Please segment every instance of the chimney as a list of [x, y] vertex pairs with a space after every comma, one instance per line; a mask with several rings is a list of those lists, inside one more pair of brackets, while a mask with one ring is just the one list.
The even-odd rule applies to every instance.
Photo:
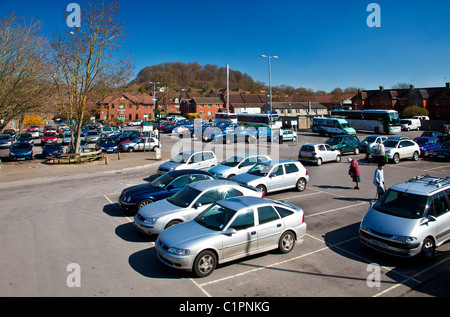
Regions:
[[450, 88], [450, 82], [446, 82], [445, 86], [446, 84], [446, 88]]
[[384, 86], [379, 86], [380, 91], [383, 91], [384, 90]]
[[414, 90], [415, 88], [415, 86], [411, 84], [410, 86], [410, 90]]

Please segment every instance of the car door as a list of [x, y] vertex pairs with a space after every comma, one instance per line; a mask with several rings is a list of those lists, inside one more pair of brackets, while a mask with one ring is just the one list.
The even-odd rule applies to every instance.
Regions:
[[283, 189], [286, 187], [285, 180], [285, 176], [283, 164], [279, 164], [275, 166], [274, 166], [271, 171], [267, 177], [267, 192], [271, 191]]
[[[442, 192], [437, 193], [432, 197], [433, 201], [432, 205], [434, 210], [434, 215], [436, 218], [434, 225], [431, 221], [429, 224], [435, 227], [436, 232], [435, 237], [438, 244], [442, 243], [450, 238], [450, 216], [449, 203], [443, 190]], [[450, 193], [450, 188], [446, 191], [447, 193], [447, 197]]]
[[285, 174], [285, 187], [287, 188], [291, 188], [296, 186], [299, 176], [299, 170], [296, 164], [294, 163], [286, 163], [284, 164]]
[[279, 238], [281, 233], [284, 229], [284, 225], [278, 214], [272, 206], [268, 205], [266, 206], [257, 207], [258, 224], [257, 228], [258, 250], [272, 248], [278, 244]]
[[330, 145], [326, 144], [324, 144], [325, 152], [323, 161], [326, 162], [330, 161], [334, 161], [336, 157], [336, 152]]
[[236, 258], [249, 253], [257, 249], [257, 232], [256, 232], [254, 212], [253, 208], [248, 208], [250, 209], [241, 210], [235, 217], [227, 229], [233, 229], [237, 232], [228, 235], [222, 234], [222, 241], [223, 245], [222, 252], [223, 259], [229, 259], [235, 257]]
[[257, 164], [257, 157], [250, 157], [241, 161], [238, 166], [238, 170], [237, 173], [242, 174], [240, 173], [245, 173], [252, 167]]
[[202, 168], [202, 164], [203, 160], [202, 157], [202, 153], [196, 153], [192, 155], [189, 161], [189, 167], [187, 168], [194, 169], [200, 169]]

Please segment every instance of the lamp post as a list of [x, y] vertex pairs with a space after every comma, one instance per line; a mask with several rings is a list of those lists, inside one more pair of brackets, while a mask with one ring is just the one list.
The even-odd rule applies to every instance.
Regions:
[[268, 60], [269, 78], [269, 87], [270, 105], [270, 124], [272, 124], [272, 114], [273, 110], [272, 101], [272, 96], [271, 79], [271, 59], [277, 59], [278, 57], [279, 56], [275, 56], [261, 55], [261, 58], [267, 58]]
[[[154, 114], [154, 119], [156, 119], [156, 113], [157, 115], [156, 108], [156, 84], [161, 84], [158, 82], [150, 82], [150, 84], [153, 84], [153, 96]], [[158, 143], [158, 149], [160, 149], [160, 117], [158, 117], [157, 121], [158, 133], [157, 137]], [[160, 158], [160, 154], [157, 153], [157, 160], [159, 156]]]

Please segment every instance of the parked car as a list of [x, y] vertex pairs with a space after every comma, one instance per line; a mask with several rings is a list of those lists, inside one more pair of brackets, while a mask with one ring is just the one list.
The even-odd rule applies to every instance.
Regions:
[[56, 132], [45, 132], [42, 137], [41, 140], [41, 144], [44, 145], [48, 143], [57, 143], [58, 141], [58, 136]]
[[[85, 139], [81, 139], [80, 142], [80, 148], [82, 153], [88, 151], [89, 151], [90, 148], [88, 143], [87, 143]], [[73, 153], [72, 144], [69, 144], [68, 148], [67, 149], [67, 153]]]
[[402, 257], [411, 257], [419, 255], [426, 260], [431, 260], [435, 253], [434, 249], [450, 239], [450, 223], [449, 219], [450, 209], [449, 199], [450, 187], [450, 182], [448, 178], [441, 178], [428, 176], [416, 177], [390, 188], [375, 204], [371, 205], [360, 226], [359, 234], [362, 244], [382, 252]]
[[371, 150], [376, 144], [382, 143], [387, 140], [388, 137], [379, 135], [371, 135], [366, 137], [361, 141], [360, 146], [360, 151], [362, 152], [366, 152], [366, 149], [367, 143], [370, 147]]
[[9, 154], [9, 159], [12, 160], [20, 160], [33, 159], [33, 148], [31, 143], [27, 142], [16, 142], [10, 147]]
[[157, 178], [151, 182], [130, 187], [123, 190], [119, 197], [119, 204], [122, 210], [128, 214], [136, 215], [136, 212], [144, 206], [159, 200], [167, 198], [171, 196], [189, 184], [200, 181], [217, 179], [212, 175], [206, 171], [194, 170], [182, 170], [178, 171], [171, 171]]
[[282, 132], [283, 137], [283, 141], [290, 141], [297, 142], [298, 138], [297, 133], [295, 131], [288, 129], [283, 129], [283, 134]]
[[85, 140], [86, 138], [86, 142], [91, 143], [95, 143], [100, 137], [99, 133], [96, 131], [92, 130], [88, 130], [86, 133]]
[[135, 226], [142, 232], [149, 235], [155, 234], [159, 234], [164, 230], [174, 225], [194, 219], [198, 214], [217, 201], [229, 198], [244, 196], [247, 198], [252, 197], [262, 197], [262, 192], [258, 189], [247, 186], [243, 186], [235, 182], [227, 180], [211, 180], [192, 183], [182, 189], [170, 197], [145, 206], [140, 209], [136, 215], [134, 221]]
[[34, 139], [30, 133], [22, 133], [24, 134], [20, 134], [17, 140], [17, 142], [24, 142], [28, 143], [32, 145], [34, 144]]
[[71, 141], [72, 140], [71, 133], [70, 131], [65, 131], [62, 140], [62, 144], [69, 144]]
[[443, 135], [443, 133], [438, 131], [434, 131], [428, 130], [429, 131], [424, 131], [421, 136], [422, 137], [438, 137]]
[[360, 141], [356, 135], [336, 135], [338, 136], [333, 136], [324, 143], [328, 144], [336, 149], [341, 152], [341, 155], [347, 153], [353, 153], [356, 155], [360, 153], [361, 142]]
[[64, 150], [63, 146], [59, 143], [47, 143], [42, 149], [42, 154], [44, 157], [51, 156], [60, 155], [64, 153]]
[[26, 133], [27, 133], [31, 134], [33, 138], [39, 138], [40, 136], [39, 127], [37, 126], [31, 126], [27, 129]]
[[138, 126], [142, 125], [143, 121], [141, 120], [135, 120], [133, 121], [129, 122], [128, 121], [127, 126]]
[[174, 156], [169, 161], [162, 164], [158, 167], [157, 175], [162, 175], [170, 171], [176, 170], [187, 169], [208, 169], [216, 165], [217, 165], [217, 159], [214, 152], [210, 151], [196, 150], [188, 151], [181, 152]]
[[120, 151], [125, 151], [130, 152], [137, 151], [150, 150], [155, 151], [155, 148], [160, 147], [160, 143], [157, 138], [153, 137], [137, 137], [132, 140], [124, 141], [120, 142], [118, 146]]
[[101, 137], [96, 141], [95, 148], [97, 150], [102, 150], [102, 152], [111, 153], [116, 153], [119, 151], [116, 143], [113, 139], [106, 137]]
[[265, 195], [268, 193], [286, 189], [296, 188], [298, 191], [302, 191], [306, 189], [306, 186], [309, 180], [309, 176], [307, 170], [300, 162], [288, 160], [270, 160], [272, 161], [263, 162], [256, 165], [247, 172], [233, 177], [230, 180], [243, 184], [261, 189]]
[[0, 134], [0, 148], [10, 148], [13, 142], [13, 136], [9, 134]]
[[301, 208], [291, 204], [253, 197], [238, 197], [220, 201], [213, 205], [197, 216], [194, 220], [177, 225], [161, 232], [155, 244], [157, 257], [165, 264], [173, 268], [191, 271], [198, 277], [205, 277], [211, 274], [217, 265], [251, 255], [277, 249], [282, 253], [288, 253], [292, 251], [296, 242], [306, 234], [307, 225], [304, 220], [304, 213]]
[[298, 156], [299, 161], [304, 162], [310, 162], [314, 163], [319, 166], [324, 162], [335, 162], [339, 163], [341, 160], [341, 152], [328, 144], [320, 143], [308, 143], [310, 144], [305, 144], [300, 148]]
[[220, 164], [215, 166], [208, 170], [212, 174], [219, 178], [231, 178], [235, 176], [246, 172], [255, 165], [259, 163], [264, 162], [271, 160], [269, 156], [265, 155], [257, 154], [238, 154], [227, 159]]
[[439, 147], [432, 152], [433, 157], [436, 159], [441, 160], [449, 160], [450, 158], [450, 141], [445, 141], [447, 142], [442, 143]]
[[[389, 160], [392, 160], [396, 165], [402, 159], [411, 158], [415, 161], [419, 160], [420, 150], [419, 145], [413, 141], [408, 139], [403, 139], [399, 140], [393, 139], [387, 139], [383, 144], [385, 147], [385, 154]], [[371, 157], [376, 157], [376, 148], [374, 147], [371, 152]]]
[[426, 121], [429, 120], [429, 116], [413, 116], [412, 119], [418, 119], [422, 121]]
[[405, 131], [415, 130], [419, 130], [421, 126], [421, 120], [419, 119], [414, 119], [410, 118], [412, 119], [401, 119], [400, 121], [401, 129]]
[[439, 147], [441, 143], [437, 137], [417, 137], [415, 138], [414, 139], [414, 143], [415, 142], [419, 145], [420, 149], [420, 155], [424, 157], [428, 157], [435, 149]]
[[16, 133], [14, 129], [6, 129], [2, 131], [2, 134], [7, 134], [11, 135], [13, 142], [16, 138]]

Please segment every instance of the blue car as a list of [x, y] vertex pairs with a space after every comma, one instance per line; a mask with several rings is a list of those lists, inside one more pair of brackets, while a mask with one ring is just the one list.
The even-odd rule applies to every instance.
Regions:
[[445, 141], [447, 142], [443, 142], [438, 148], [434, 150], [432, 154], [435, 159], [442, 160], [450, 160], [450, 141]]
[[181, 170], [179, 171], [171, 171], [157, 178], [150, 183], [143, 184], [134, 186], [124, 189], [119, 197], [119, 205], [124, 212], [128, 214], [135, 214], [144, 206], [153, 202], [167, 198], [171, 196], [189, 184], [199, 181], [210, 180], [217, 179], [212, 175], [206, 171], [196, 170]]
[[117, 144], [115, 140], [111, 138], [99, 138], [96, 143], [95, 148], [98, 150], [102, 149], [102, 152], [111, 153], [116, 153], [118, 152], [118, 148]]
[[63, 154], [64, 150], [63, 146], [59, 143], [47, 143], [42, 149], [42, 155], [45, 157], [51, 156], [55, 156]]
[[11, 147], [9, 153], [9, 159], [12, 160], [20, 160], [33, 159], [33, 149], [32, 144], [31, 144], [27, 142], [15, 142]]
[[424, 157], [428, 157], [433, 151], [439, 147], [441, 143], [437, 137], [417, 137], [413, 140], [419, 145], [420, 149], [420, 155]]

